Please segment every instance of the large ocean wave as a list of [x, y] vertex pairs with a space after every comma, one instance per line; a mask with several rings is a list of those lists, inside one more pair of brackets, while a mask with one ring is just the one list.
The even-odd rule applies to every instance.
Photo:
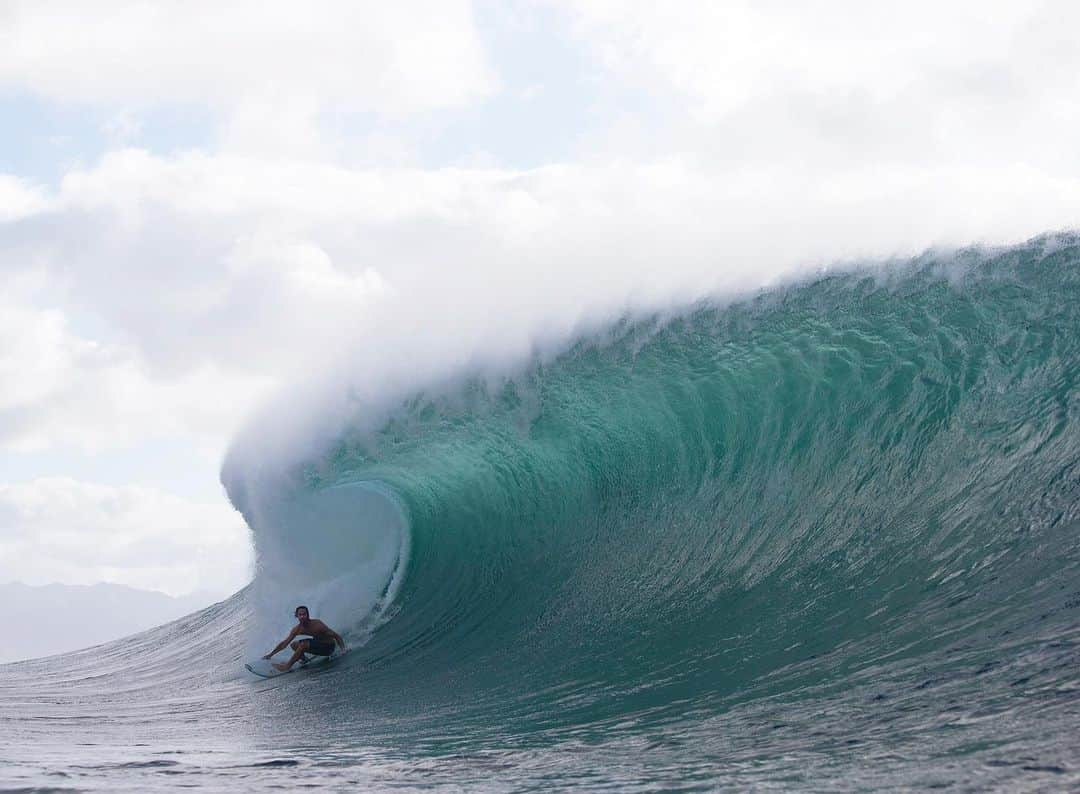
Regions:
[[[844, 788], [948, 783], [1019, 787], [1076, 782], [1080, 632], [1080, 237], [1057, 234], [1011, 249], [963, 251], [826, 275], [737, 300], [624, 319], [498, 375], [470, 371], [420, 384], [390, 403], [357, 403], [335, 430], [276, 460], [258, 456], [251, 440], [277, 431], [268, 417], [237, 443], [222, 473], [230, 497], [252, 527], [258, 565], [255, 583], [227, 605], [114, 648], [99, 681], [78, 676], [101, 658], [84, 655], [22, 666], [16, 684], [44, 711], [66, 698], [113, 714], [106, 727], [128, 721], [152, 735], [163, 703], [213, 729], [277, 748], [301, 726], [319, 754], [375, 762], [386, 782], [481, 784], [504, 767], [533, 786], [813, 785]], [[186, 643], [247, 633], [249, 656], [286, 632], [294, 604], [302, 602], [348, 636], [354, 650], [326, 672], [260, 684], [243, 677], [236, 643], [194, 654]], [[134, 672], [126, 699], [101, 681], [126, 681]], [[170, 735], [197, 729], [173, 721]]]
[[[531, 728], [674, 718], [761, 695], [834, 681], [962, 644], [998, 657], [1005, 638], [1063, 609], [1076, 618], [1080, 474], [1077, 379], [1080, 374], [1080, 270], [1075, 239], [1055, 236], [1015, 249], [934, 255], [872, 271], [854, 269], [721, 306], [704, 303], [678, 314], [623, 320], [551, 357], [538, 357], [505, 377], [469, 376], [415, 391], [373, 431], [361, 407], [330, 443], [274, 480], [269, 496], [247, 488], [243, 471], [226, 470], [225, 483], [253, 526], [261, 576], [269, 577], [275, 610], [305, 600], [338, 620], [369, 627], [362, 639], [366, 661], [416, 690], [453, 680], [481, 721], [492, 704], [523, 716]], [[252, 509], [269, 502], [290, 515], [287, 533]], [[366, 595], [343, 603], [340, 576]], [[373, 492], [387, 515], [371, 521]]]

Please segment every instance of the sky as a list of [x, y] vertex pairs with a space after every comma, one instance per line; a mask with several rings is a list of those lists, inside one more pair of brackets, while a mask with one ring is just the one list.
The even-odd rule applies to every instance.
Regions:
[[[68, 2], [0, 0], [0, 582], [88, 584], [105, 581], [170, 593], [232, 593], [251, 578], [250, 532], [224, 497], [218, 470], [234, 436], [274, 397], [345, 366], [351, 384], [374, 390], [418, 372], [450, 371], [480, 359], [510, 362], [539, 338], [558, 338], [629, 307], [657, 306], [758, 287], [832, 262], [910, 254], [935, 246], [1012, 242], [1078, 225], [1080, 203], [1080, 6], [1067, 1], [641, 2], [630, 0], [540, 0], [404, 2]], [[299, 400], [276, 409], [281, 420], [318, 409]]]

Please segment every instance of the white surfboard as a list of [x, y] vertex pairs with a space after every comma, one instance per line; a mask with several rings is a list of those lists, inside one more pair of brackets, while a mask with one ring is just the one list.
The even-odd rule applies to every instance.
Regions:
[[344, 655], [345, 651], [338, 651], [330, 656], [313, 656], [306, 663], [299, 662], [286, 672], [281, 672], [274, 668], [269, 660], [259, 660], [255, 662], [245, 663], [245, 668], [253, 674], [262, 678], [271, 678], [292, 673], [326, 667], [334, 661]]

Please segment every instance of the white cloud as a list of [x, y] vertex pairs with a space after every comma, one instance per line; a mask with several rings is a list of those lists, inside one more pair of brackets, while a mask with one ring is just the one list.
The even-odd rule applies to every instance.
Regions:
[[0, 173], [0, 223], [15, 221], [34, 214], [42, 210], [46, 205], [46, 200], [42, 191], [31, 186], [14, 176]]
[[151, 4], [121, 0], [89, 4], [59, 0], [13, 0], [0, 11], [0, 82], [59, 100], [82, 103], [203, 104], [227, 108], [249, 101], [276, 103], [307, 99], [344, 109], [399, 114], [457, 106], [490, 92], [495, 82], [480, 46], [470, 4], [461, 0], [413, 0], [395, 3], [324, 0], [299, 5], [278, 0], [234, 0], [226, 2], [168, 0]]
[[136, 114], [129, 110], [122, 110], [109, 117], [102, 126], [102, 133], [115, 145], [120, 146], [129, 145], [139, 137], [142, 132], [143, 122]]
[[1080, 120], [1080, 49], [1071, 33], [1080, 22], [1080, 8], [1074, 2], [1034, 0], [989, 4], [974, 0], [946, 3], [924, 0], [900, 4], [881, 2], [802, 3], [797, 1], [658, 4], [644, 1], [568, 0], [554, 4], [564, 10], [582, 47], [623, 83], [622, 90], [643, 91], [659, 103], [645, 111], [664, 134], [659, 146], [693, 150], [725, 162], [768, 161], [786, 168], [816, 167], [823, 171], [870, 163], [1001, 165], [1022, 162], [1076, 171], [1080, 159], [1071, 143]]
[[572, 0], [560, 4], [575, 17], [580, 33], [611, 68], [628, 71], [649, 71], [683, 93], [698, 98], [710, 111], [721, 112], [764, 91], [774, 91], [785, 86], [837, 92], [858, 88], [882, 97], [896, 93], [933, 70], [944, 71], [967, 68], [983, 59], [1003, 55], [1018, 27], [1045, 3], [1027, 2], [1000, 4], [993, 8], [974, 0], [946, 4], [916, 0], [902, 6], [881, 2], [840, 2], [812, 5], [796, 2], [755, 3], [738, 0], [723, 3], [689, 2], [664, 6], [642, 1]]
[[273, 382], [271, 378], [222, 371], [212, 363], [204, 363], [174, 377], [157, 377], [144, 366], [137, 351], [131, 346], [106, 344], [74, 334], [63, 312], [0, 298], [0, 448], [10, 452], [50, 449], [116, 449], [151, 439], [179, 438], [219, 453], [229, 432]]
[[[702, 111], [721, 112], [764, 93], [787, 89], [840, 93], [858, 89], [881, 100], [933, 78], [977, 77], [981, 68], [1001, 64], [1027, 43], [1039, 21], [1072, 12], [1067, 4], [1030, 0], [992, 5], [972, 0], [943, 4], [929, 0], [914, 0], [901, 6], [883, 2], [840, 2], [812, 5], [791, 0], [764, 4], [735, 0], [723, 3], [690, 2], [664, 6], [641, 1], [571, 0], [559, 4], [573, 17], [580, 37], [613, 69], [652, 75], [703, 104]], [[1064, 32], [1042, 31], [1063, 42]], [[1030, 67], [1019, 64], [1014, 68], [1021, 73]]]
[[64, 478], [45, 478], [23, 483], [0, 484], [0, 580], [19, 580], [33, 585], [57, 581], [67, 584], [87, 584], [104, 581], [157, 590], [176, 595], [199, 589], [228, 593], [244, 585], [249, 577], [248, 531], [239, 515], [225, 504], [204, 504], [185, 500], [157, 489], [134, 486], [111, 487]]

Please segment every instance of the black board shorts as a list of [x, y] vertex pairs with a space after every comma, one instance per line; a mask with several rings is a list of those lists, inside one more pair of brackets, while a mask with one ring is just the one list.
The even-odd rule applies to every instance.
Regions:
[[318, 656], [330, 656], [334, 653], [335, 647], [334, 643], [318, 640], [314, 638], [307, 639], [308, 645], [306, 653]]

